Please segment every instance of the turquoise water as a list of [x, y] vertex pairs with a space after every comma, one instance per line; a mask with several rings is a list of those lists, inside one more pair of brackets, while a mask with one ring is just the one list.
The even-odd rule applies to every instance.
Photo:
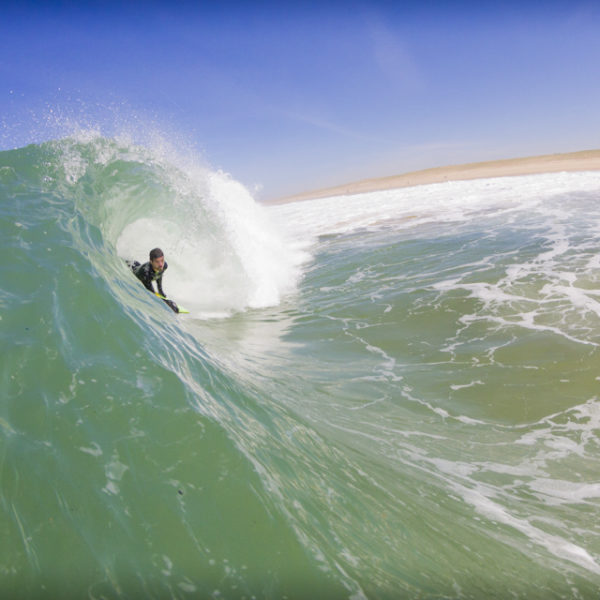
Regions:
[[[599, 499], [600, 359], [600, 174], [560, 174], [443, 184], [270, 207], [259, 206], [233, 178], [161, 152], [90, 134], [0, 153], [2, 403], [0, 407], [0, 591], [10, 598], [595, 598], [600, 581]], [[143, 260], [154, 245], [162, 246], [169, 264], [164, 290], [192, 312], [179, 317], [145, 291], [124, 265], [124, 258]]]

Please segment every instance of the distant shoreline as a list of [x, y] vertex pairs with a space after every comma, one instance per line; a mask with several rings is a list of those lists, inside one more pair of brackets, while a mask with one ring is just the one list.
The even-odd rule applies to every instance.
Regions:
[[337, 186], [303, 193], [263, 203], [267, 205], [272, 205], [342, 195], [349, 195], [452, 181], [561, 172], [591, 171], [600, 170], [600, 150], [588, 150], [576, 152], [482, 162], [432, 168], [389, 177], [366, 179]]

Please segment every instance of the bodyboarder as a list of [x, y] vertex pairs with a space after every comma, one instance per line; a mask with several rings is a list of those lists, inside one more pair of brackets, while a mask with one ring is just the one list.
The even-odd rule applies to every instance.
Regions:
[[[132, 269], [136, 277], [143, 283], [146, 288], [154, 294], [158, 295], [174, 312], [179, 313], [179, 308], [175, 302], [167, 298], [162, 288], [162, 278], [164, 271], [169, 267], [165, 260], [163, 252], [160, 248], [153, 248], [149, 254], [149, 261], [141, 265], [138, 261], [128, 262], [128, 264]], [[157, 290], [156, 292], [153, 287], [153, 282], [156, 282]]]

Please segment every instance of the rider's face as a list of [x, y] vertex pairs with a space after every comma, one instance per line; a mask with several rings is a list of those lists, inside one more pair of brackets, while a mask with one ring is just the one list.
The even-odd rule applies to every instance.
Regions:
[[164, 264], [164, 256], [161, 256], [151, 260], [151, 264], [154, 271], [157, 272], [163, 270]]

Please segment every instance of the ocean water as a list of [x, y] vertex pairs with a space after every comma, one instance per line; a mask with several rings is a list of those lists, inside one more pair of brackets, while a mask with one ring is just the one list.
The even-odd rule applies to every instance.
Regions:
[[[160, 151], [90, 133], [0, 153], [0, 338], [2, 345], [0, 383], [0, 594], [7, 598], [340, 598], [358, 599], [596, 598], [600, 584], [600, 368], [600, 173], [566, 173], [452, 183], [263, 207], [234, 178]], [[145, 290], [126, 268], [123, 258], [144, 260], [153, 246], [163, 247], [169, 267], [164, 279], [165, 292], [191, 311], [178, 316]]]

